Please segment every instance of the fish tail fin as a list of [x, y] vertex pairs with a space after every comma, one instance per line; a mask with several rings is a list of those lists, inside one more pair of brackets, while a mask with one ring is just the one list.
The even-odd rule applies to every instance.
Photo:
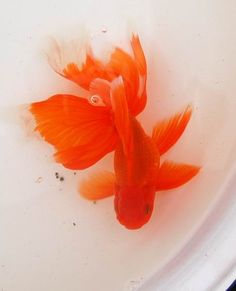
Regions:
[[57, 94], [43, 101], [32, 103], [29, 109], [33, 115], [36, 123], [36, 128], [35, 128], [46, 141], [55, 147], [57, 151], [54, 156], [57, 162], [62, 164], [69, 169], [83, 169], [89, 167], [95, 163], [108, 153], [114, 150], [116, 146], [118, 138], [114, 127], [110, 121], [111, 115], [109, 109], [104, 106], [93, 106], [86, 99], [76, 96], [64, 94]]
[[132, 136], [131, 123], [129, 110], [127, 101], [125, 93], [124, 83], [123, 82], [122, 77], [117, 77], [111, 84], [111, 103], [114, 115], [114, 122], [119, 136], [121, 140], [126, 154], [132, 147]]

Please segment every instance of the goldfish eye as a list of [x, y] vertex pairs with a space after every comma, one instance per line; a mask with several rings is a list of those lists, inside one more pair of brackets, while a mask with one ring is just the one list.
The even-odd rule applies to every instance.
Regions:
[[92, 104], [94, 106], [105, 106], [105, 105], [102, 98], [98, 95], [93, 95], [89, 97], [89, 101], [91, 105]]
[[149, 204], [146, 204], [144, 208], [144, 213], [147, 215], [151, 212], [151, 208]]

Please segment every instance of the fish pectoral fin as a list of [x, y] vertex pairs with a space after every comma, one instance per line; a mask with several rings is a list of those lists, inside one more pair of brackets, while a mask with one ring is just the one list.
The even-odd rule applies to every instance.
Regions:
[[160, 155], [164, 154], [167, 151], [176, 143], [184, 131], [191, 117], [192, 111], [192, 109], [190, 105], [182, 112], [177, 114], [176, 114], [170, 118], [166, 119], [163, 120], [157, 123], [153, 129], [152, 136], [152, 138], [157, 146], [159, 151]]
[[186, 183], [194, 177], [199, 172], [200, 168], [200, 167], [188, 164], [177, 163], [170, 161], [164, 161], [160, 168], [158, 173], [158, 177], [156, 183], [156, 190], [158, 191], [167, 190], [178, 187]]
[[107, 171], [102, 171], [104, 172], [95, 173], [91, 174], [88, 178], [84, 180], [80, 183], [78, 191], [79, 191], [80, 195], [89, 200], [97, 200], [105, 198], [113, 195], [114, 193], [115, 176], [114, 173]]

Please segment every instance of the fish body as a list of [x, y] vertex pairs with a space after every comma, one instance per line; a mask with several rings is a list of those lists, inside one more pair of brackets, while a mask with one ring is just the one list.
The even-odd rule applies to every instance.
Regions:
[[156, 189], [156, 183], [158, 170], [160, 162], [160, 157], [158, 149], [151, 138], [147, 136], [142, 127], [135, 117], [130, 114], [124, 91], [124, 86], [121, 78], [113, 81], [112, 88], [111, 100], [114, 116], [114, 122], [117, 129], [120, 140], [115, 151], [114, 160], [115, 179], [114, 188], [114, 196], [115, 194], [114, 204], [117, 217], [120, 223], [131, 229], [139, 228], [148, 221], [151, 215], [153, 208]]
[[138, 121], [134, 118], [132, 118], [130, 123], [133, 136], [133, 145], [128, 153], [125, 152], [123, 143], [120, 143], [115, 151], [114, 164], [116, 181], [115, 182], [115, 189], [114, 193], [115, 197], [114, 202], [117, 218], [120, 222], [122, 224], [131, 229], [139, 228], [143, 225], [150, 219], [153, 209], [156, 190], [156, 183], [160, 161], [160, 156], [157, 148], [151, 138], [147, 136]]
[[[127, 229], [138, 229], [148, 222], [154, 208], [155, 195], [157, 191], [167, 190], [178, 187], [187, 182], [197, 174], [201, 167], [185, 164], [178, 164], [171, 161], [161, 162], [161, 156], [175, 144], [184, 131], [190, 119], [193, 110], [189, 105], [185, 110], [157, 123], [154, 127], [152, 136], [147, 135], [136, 117], [145, 107], [147, 98], [146, 89], [147, 66], [144, 54], [138, 36], [133, 35], [131, 40], [132, 56], [116, 47], [108, 63], [104, 64], [95, 58], [90, 48], [85, 61], [80, 67], [75, 63], [70, 63], [60, 69], [55, 69], [59, 74], [76, 83], [87, 92], [84, 96], [76, 96], [65, 94], [57, 94], [43, 101], [31, 103], [30, 110], [35, 119], [37, 125], [35, 129], [39, 132], [45, 140], [56, 148], [55, 160], [70, 169], [81, 170], [90, 167], [110, 152], [114, 152], [114, 173], [106, 171], [93, 174], [86, 180], [82, 181], [79, 187], [80, 194], [89, 200], [98, 200], [114, 195], [114, 205], [117, 218]], [[56, 53], [60, 55], [60, 60], [62, 54], [57, 46]]]

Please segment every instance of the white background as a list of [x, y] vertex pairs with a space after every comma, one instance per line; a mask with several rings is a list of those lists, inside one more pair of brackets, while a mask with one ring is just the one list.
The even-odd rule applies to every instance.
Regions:
[[[154, 0], [86, 1], [44, 1], [0, 1], [0, 34], [1, 38], [0, 73], [0, 258], [0, 291], [7, 291], [60, 291], [97, 290], [107, 291], [134, 290], [140, 286], [145, 290], [206, 290], [232, 271], [235, 260], [235, 223], [235, 208], [230, 208], [235, 202], [233, 181], [227, 189], [228, 177], [232, 174], [236, 155], [235, 109], [236, 105], [236, 62], [235, 21], [236, 5], [235, 1], [212, 0], [202, 1], [187, 0], [175, 1]], [[120, 45], [128, 48], [128, 35], [132, 29], [139, 33], [148, 62], [148, 105], [139, 119], [149, 133], [155, 121], [179, 111], [191, 101], [195, 109], [192, 120], [180, 142], [166, 155], [173, 160], [204, 165], [201, 174], [183, 188], [158, 194], [155, 212], [150, 222], [143, 228], [137, 231], [128, 231], [116, 222], [112, 198], [94, 204], [84, 200], [77, 193], [78, 182], [88, 171], [74, 173], [54, 163], [51, 157], [54, 150], [26, 128], [17, 113], [20, 105], [43, 99], [57, 93], [78, 93], [77, 87], [54, 73], [47, 63], [44, 53], [47, 36], [79, 38], [81, 29], [85, 25], [90, 31], [90, 39], [102, 50], [102, 44]], [[91, 169], [110, 167], [112, 163], [112, 155]], [[55, 171], [66, 178], [63, 183], [55, 179]], [[205, 220], [210, 212], [222, 214]], [[204, 225], [207, 230], [195, 232]], [[205, 251], [211, 249], [212, 244], [215, 249], [212, 253]], [[199, 270], [206, 270], [203, 275]]]

